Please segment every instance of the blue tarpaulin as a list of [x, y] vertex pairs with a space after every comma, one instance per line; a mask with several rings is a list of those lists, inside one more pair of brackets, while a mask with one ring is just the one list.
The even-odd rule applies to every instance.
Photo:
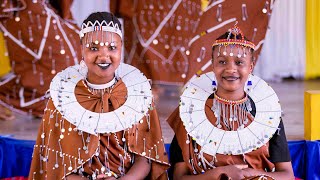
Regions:
[[[27, 177], [29, 172], [32, 154], [33, 148], [35, 141], [25, 140], [19, 140], [11, 138], [5, 137], [0, 137], [0, 178], [6, 178], [22, 176]], [[304, 140], [300, 141], [288, 141], [291, 156], [292, 160], [292, 164], [294, 171], [296, 177], [308, 180], [320, 180], [320, 141], [307, 141]], [[166, 144], [167, 153], [169, 150], [169, 144]]]

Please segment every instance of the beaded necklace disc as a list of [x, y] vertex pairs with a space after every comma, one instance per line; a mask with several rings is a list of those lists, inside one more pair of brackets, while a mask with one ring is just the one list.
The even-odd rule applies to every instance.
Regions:
[[210, 155], [214, 156], [218, 153], [219, 154], [239, 155], [247, 153], [259, 148], [268, 142], [278, 128], [280, 122], [281, 108], [278, 97], [272, 88], [263, 80], [256, 76], [252, 75], [252, 86], [249, 91], [246, 87], [244, 88], [247, 94], [254, 102], [256, 109], [256, 114], [253, 121], [246, 128], [237, 129], [232, 131], [219, 128], [211, 123], [208, 119], [205, 113], [205, 104], [209, 96], [214, 92], [211, 84], [215, 77], [213, 72], [210, 72], [194, 78], [188, 82], [184, 91], [180, 98], [180, 117], [187, 132], [201, 147], [201, 151]]
[[130, 128], [146, 115], [151, 105], [153, 96], [152, 97], [151, 86], [147, 78], [136, 68], [127, 64], [121, 63], [115, 73], [117, 79], [121, 79], [127, 88], [127, 101], [120, 107], [113, 111], [105, 113], [98, 113], [90, 111], [82, 107], [77, 100], [74, 92], [77, 83], [85, 78], [81, 73], [80, 66], [78, 65], [72, 66], [57, 74], [53, 79], [50, 85], [50, 94], [57, 110], [62, 114], [63, 118], [75, 126], [79, 130], [95, 135], [99, 133], [112, 133], [121, 131]]

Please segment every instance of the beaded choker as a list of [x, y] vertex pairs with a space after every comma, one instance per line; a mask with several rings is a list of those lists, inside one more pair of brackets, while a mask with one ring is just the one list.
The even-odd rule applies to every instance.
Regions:
[[251, 104], [249, 99], [246, 95], [243, 99], [235, 101], [225, 99], [220, 97], [215, 94], [214, 93], [214, 97], [213, 104], [211, 108], [211, 109], [214, 113], [215, 117], [217, 118], [216, 125], [217, 128], [222, 128], [222, 122], [226, 128], [233, 131], [235, 130], [239, 130], [243, 129], [246, 124], [248, 124], [248, 120], [247, 115], [252, 109]]
[[230, 100], [225, 99], [218, 96], [219, 95], [214, 94], [214, 98], [218, 100], [218, 101], [222, 103], [236, 105], [236, 104], [240, 104], [244, 102], [248, 99], [246, 95], [243, 99], [241, 99], [236, 101]]
[[93, 84], [87, 81], [89, 80], [85, 79], [86, 82], [88, 86], [89, 87], [93, 89], [99, 90], [108, 88], [115, 84], [116, 80], [115, 76], [111, 81], [105, 84]]
[[111, 81], [105, 84], [93, 84], [87, 81], [89, 80], [85, 79], [84, 85], [86, 86], [91, 93], [96, 94], [100, 92], [100, 93], [103, 92], [103, 93], [107, 91], [108, 89], [112, 88], [115, 83], [117, 82], [115, 76]]

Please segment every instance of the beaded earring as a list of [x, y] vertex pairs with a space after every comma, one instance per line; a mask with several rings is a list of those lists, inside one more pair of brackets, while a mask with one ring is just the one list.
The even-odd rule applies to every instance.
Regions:
[[[116, 80], [117, 80], [121, 79], [119, 78], [121, 71], [119, 67], [115, 70], [115, 76]], [[152, 84], [152, 81], [151, 82]]]
[[84, 60], [83, 61], [83, 56], [82, 59], [80, 62], [80, 66], [79, 70], [80, 74], [82, 74], [85, 79], [86, 77], [88, 72], [88, 68]]
[[215, 78], [212, 80], [212, 85], [214, 93], [217, 89], [217, 82]]
[[248, 77], [248, 79], [245, 86], [245, 91], [248, 93], [251, 89], [252, 85], [252, 81], [251, 78], [252, 74], [250, 73]]

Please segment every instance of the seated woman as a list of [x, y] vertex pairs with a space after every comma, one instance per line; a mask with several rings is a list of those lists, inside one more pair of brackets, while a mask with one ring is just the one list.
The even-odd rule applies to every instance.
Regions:
[[79, 65], [72, 66], [57, 74], [50, 84], [50, 98], [45, 111], [34, 150], [29, 179], [140, 179], [167, 179], [166, 170], [169, 166], [157, 114], [153, 104], [151, 89], [149, 82], [139, 70], [129, 65], [120, 63], [122, 48], [122, 34], [120, 21], [112, 14], [107, 12], [97, 12], [92, 14], [83, 22], [80, 34], [83, 59]]
[[264, 179], [294, 179], [290, 157], [281, 116], [281, 109], [277, 95], [267, 83], [258, 77], [251, 74], [254, 66], [253, 58], [254, 44], [246, 39], [236, 25], [216, 40], [212, 47], [212, 71], [190, 80], [181, 96], [180, 105], [169, 118], [168, 122], [175, 132], [175, 136], [170, 146], [170, 160], [173, 167], [173, 179], [182, 179], [186, 180], [195, 178], [204, 179], [252, 179], [264, 177]]

